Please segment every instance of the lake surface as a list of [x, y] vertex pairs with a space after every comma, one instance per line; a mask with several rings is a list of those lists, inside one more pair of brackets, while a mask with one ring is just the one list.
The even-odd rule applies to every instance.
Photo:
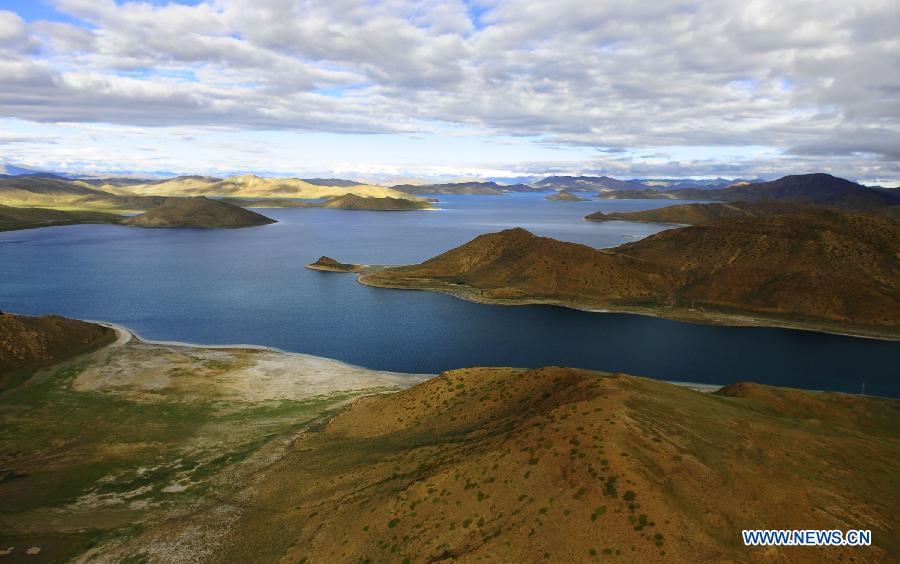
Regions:
[[440, 211], [374, 212], [315, 209], [259, 209], [280, 224], [237, 230], [148, 229], [103, 225], [82, 225], [0, 233], [0, 310], [30, 314], [55, 314], [120, 323], [149, 339], [209, 344], [256, 344], [333, 358], [376, 369], [423, 373], [476, 365], [536, 366], [563, 365], [622, 372], [662, 379], [717, 384], [743, 380], [805, 388], [859, 392], [900, 397], [900, 343], [770, 328], [714, 327], [633, 315], [589, 313], [549, 306], [506, 307], [474, 304], [441, 294], [372, 288], [358, 285], [353, 274], [322, 273], [303, 268], [323, 254], [342, 261], [375, 264], [401, 264], [424, 260], [487, 232], [519, 226], [538, 234], [600, 247], [614, 246], [653, 234], [666, 226], [625, 222], [587, 222], [580, 219], [593, 211], [630, 211], [659, 207], [680, 202], [653, 200], [546, 202], [542, 193], [499, 196], [441, 196]]

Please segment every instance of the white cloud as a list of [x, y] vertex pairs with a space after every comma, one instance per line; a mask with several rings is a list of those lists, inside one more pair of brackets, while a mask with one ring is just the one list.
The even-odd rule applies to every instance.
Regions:
[[[454, 0], [360, 2], [351, 0], [211, 0], [194, 5], [86, 0], [55, 0], [56, 7], [86, 25], [24, 21], [13, 12], [0, 12], [0, 82], [0, 115], [39, 122], [101, 122], [149, 127], [186, 126], [355, 133], [437, 131], [440, 123], [483, 136], [521, 136], [556, 146], [627, 149], [680, 146], [715, 147], [766, 146], [777, 158], [755, 166], [791, 168], [795, 162], [819, 171], [837, 164], [846, 175], [896, 174], [900, 142], [900, 13], [895, 0], [745, 1], [660, 0], [656, 2], [559, 0], [555, 1], [491, 0], [477, 4]], [[708, 161], [681, 161], [667, 169], [689, 174], [717, 161], [713, 154]], [[614, 159], [599, 163], [611, 167], [660, 165]]]

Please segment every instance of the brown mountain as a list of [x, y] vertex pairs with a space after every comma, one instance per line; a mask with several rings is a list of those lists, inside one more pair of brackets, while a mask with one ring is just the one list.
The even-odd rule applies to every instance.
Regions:
[[316, 207], [350, 210], [393, 211], [404, 211], [430, 209], [431, 205], [428, 201], [388, 197], [365, 197], [352, 194], [345, 195], [331, 198], [322, 203], [315, 206]]
[[126, 225], [145, 227], [181, 227], [204, 228], [237, 228], [270, 224], [276, 221], [262, 215], [231, 204], [200, 196], [189, 198], [169, 198], [163, 204], [140, 215], [128, 218], [121, 222]]
[[729, 187], [716, 189], [691, 189], [648, 191], [619, 191], [600, 194], [602, 198], [621, 198], [690, 199], [720, 201], [748, 201], [769, 200], [785, 202], [811, 204], [852, 211], [886, 213], [892, 215], [900, 215], [900, 195], [865, 186], [827, 174], [789, 175], [774, 181], [757, 183], [741, 183]]
[[684, 204], [634, 212], [612, 212], [608, 213], [598, 212], [589, 215], [584, 218], [591, 221], [602, 221], [617, 220], [682, 224], [693, 225], [724, 218], [763, 217], [773, 215], [789, 213], [801, 213], [808, 210], [808, 206], [786, 202], [768, 201], [719, 203], [701, 204]]
[[[900, 498], [884, 493], [898, 490], [898, 401], [737, 384], [711, 394], [648, 379], [548, 366], [542, 369], [478, 368], [451, 371], [401, 392], [360, 399], [328, 422], [298, 435], [290, 453], [264, 471], [244, 493], [218, 561], [351, 562], [588, 562], [607, 558], [630, 562], [847, 561], [864, 553], [866, 561], [889, 562], [900, 556], [900, 544], [894, 532]], [[797, 529], [872, 529], [873, 547], [747, 548], [740, 542], [741, 529]]]
[[381, 269], [361, 276], [360, 283], [383, 287], [428, 289], [447, 292], [478, 301], [501, 303], [552, 303], [588, 309], [613, 309], [651, 313], [674, 318], [716, 322], [763, 323], [899, 337], [900, 329], [900, 221], [867, 215], [818, 210], [800, 214], [724, 219], [696, 226], [665, 231], [640, 241], [605, 251], [537, 236], [519, 228], [481, 236], [464, 245], [417, 265]]
[[96, 324], [54, 316], [33, 317], [0, 312], [0, 390], [6, 387], [14, 374], [23, 371], [30, 371], [57, 363], [92, 350], [113, 341], [115, 337], [115, 330]]
[[118, 215], [108, 213], [88, 211], [64, 211], [42, 208], [26, 208], [0, 205], [0, 231], [37, 228], [41, 227], [90, 223], [118, 223], [122, 218]]

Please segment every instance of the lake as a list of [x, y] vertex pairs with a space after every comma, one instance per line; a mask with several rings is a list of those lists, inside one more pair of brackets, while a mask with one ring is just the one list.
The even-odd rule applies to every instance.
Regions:
[[371, 288], [356, 284], [354, 275], [310, 271], [303, 266], [324, 254], [345, 262], [399, 264], [421, 261], [465, 242], [479, 234], [519, 226], [538, 234], [599, 247], [614, 246], [653, 234], [666, 226], [627, 222], [586, 222], [582, 216], [595, 211], [632, 211], [682, 203], [669, 200], [599, 200], [588, 202], [547, 202], [542, 194], [516, 194], [504, 196], [440, 196], [439, 211], [375, 212], [316, 209], [266, 209], [257, 211], [279, 220], [279, 224], [236, 230], [150, 229], [103, 225], [82, 225], [0, 233], [0, 310], [29, 314], [56, 314], [123, 324], [148, 339], [210, 344], [254, 344], [334, 358], [375, 369], [421, 373], [478, 365], [528, 366], [562, 365], [623, 372], [669, 380], [722, 384], [742, 380], [805, 388], [867, 393], [900, 397], [900, 343], [772, 328], [716, 327], [633, 315], [590, 313], [549, 306], [504, 307], [469, 303], [443, 294]]

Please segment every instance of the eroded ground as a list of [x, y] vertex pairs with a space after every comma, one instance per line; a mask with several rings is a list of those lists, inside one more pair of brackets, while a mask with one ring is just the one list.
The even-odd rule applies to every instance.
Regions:
[[77, 556], [112, 561], [126, 555], [115, 549], [146, 530], [164, 529], [168, 521], [179, 518], [191, 521], [180, 539], [153, 547], [156, 558], [186, 554], [184, 543], [192, 544], [192, 559], [213, 549], [242, 511], [241, 507], [221, 502], [256, 473], [281, 457], [295, 434], [335, 408], [358, 396], [405, 388], [421, 378], [368, 370], [331, 360], [261, 349], [209, 348], [143, 343], [123, 331], [115, 344], [93, 354], [40, 373], [0, 397], [0, 560], [56, 561]]

